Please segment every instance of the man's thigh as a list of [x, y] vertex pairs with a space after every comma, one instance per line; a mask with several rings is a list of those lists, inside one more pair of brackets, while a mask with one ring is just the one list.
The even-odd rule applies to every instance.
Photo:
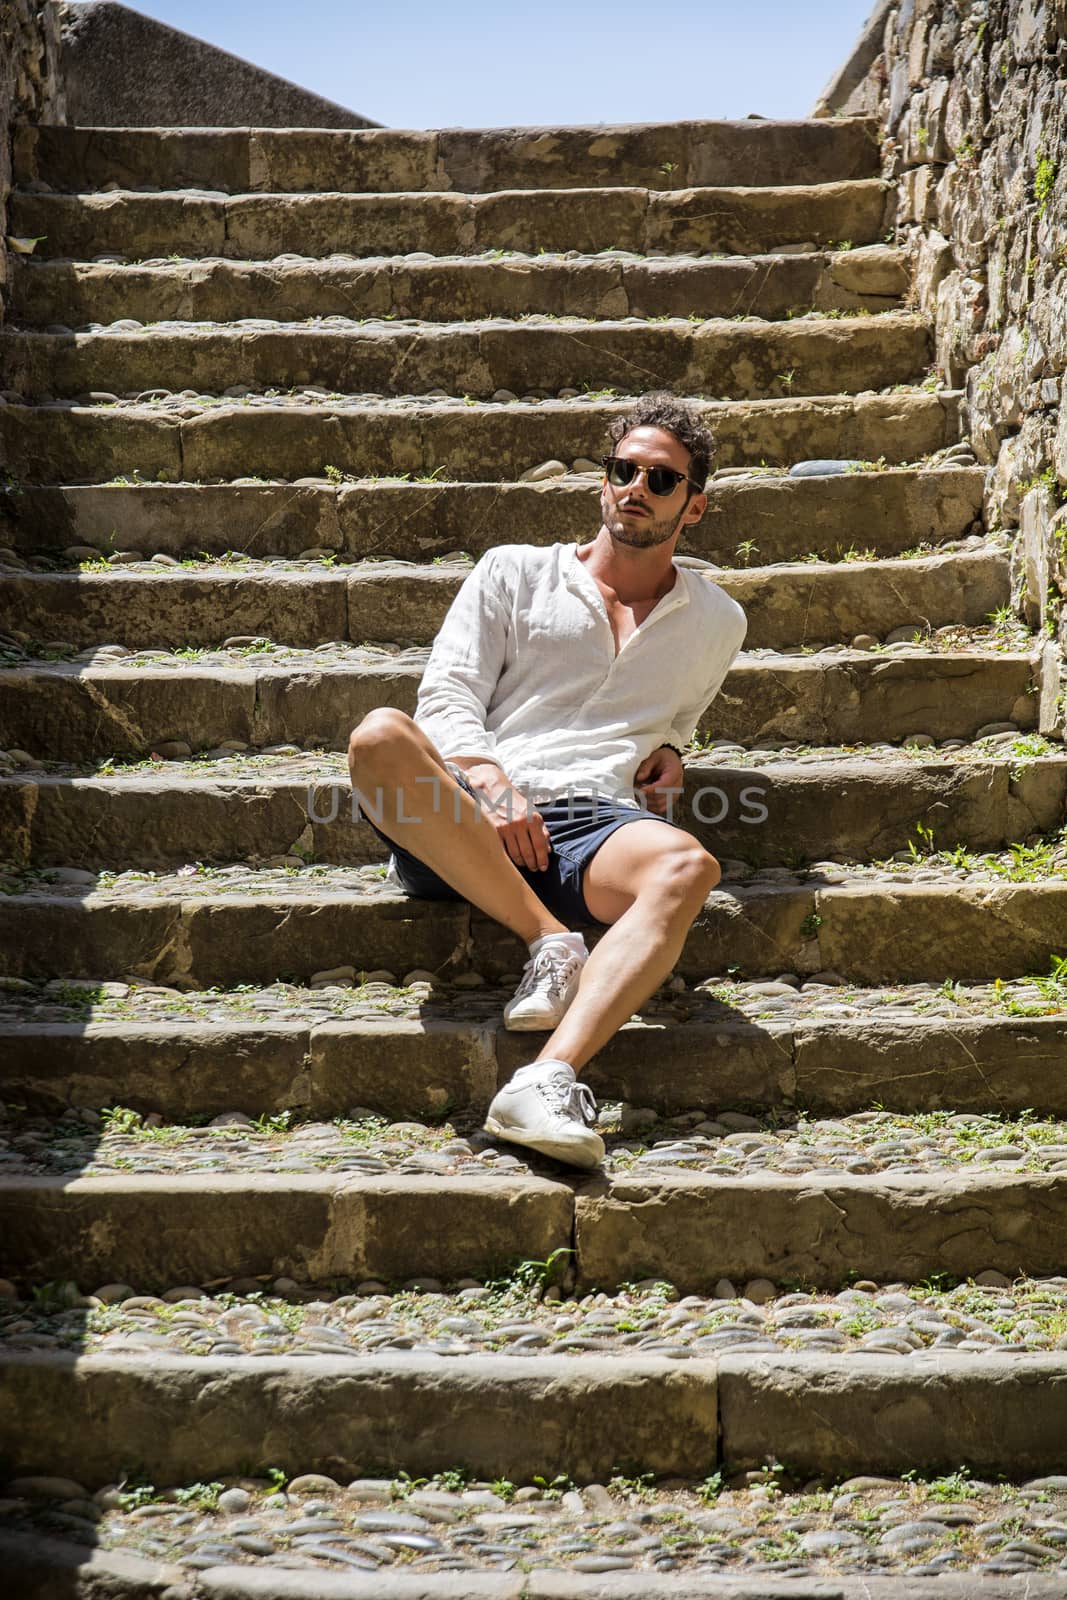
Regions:
[[598, 849], [585, 869], [582, 884], [585, 900], [590, 913], [596, 920], [609, 924], [616, 922], [634, 903], [639, 893], [650, 884], [669, 858], [701, 850], [698, 842], [681, 828], [653, 818], [643, 818], [616, 829]]

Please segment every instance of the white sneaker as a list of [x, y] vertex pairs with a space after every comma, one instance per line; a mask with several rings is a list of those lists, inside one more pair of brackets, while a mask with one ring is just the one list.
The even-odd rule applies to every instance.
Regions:
[[521, 1068], [509, 1083], [497, 1093], [488, 1110], [484, 1129], [495, 1137], [524, 1146], [579, 1167], [593, 1168], [603, 1160], [604, 1143], [594, 1129], [597, 1113], [596, 1102], [589, 1088], [576, 1080], [572, 1067], [563, 1061], [545, 1060]]
[[527, 961], [522, 978], [514, 996], [504, 1009], [505, 1028], [512, 1031], [542, 1031], [554, 1029], [562, 1019], [576, 993], [587, 955], [578, 953], [570, 944], [551, 936], [543, 941], [536, 953]]

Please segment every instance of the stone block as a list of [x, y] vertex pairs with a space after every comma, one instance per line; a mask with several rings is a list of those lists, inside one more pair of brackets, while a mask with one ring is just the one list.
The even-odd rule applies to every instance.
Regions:
[[1050, 953], [1060, 950], [1067, 911], [1067, 885], [1058, 879], [1033, 882], [948, 884], [854, 883], [818, 893], [817, 913], [822, 919], [817, 938], [824, 965], [861, 983], [910, 982], [939, 982], [950, 976], [965, 981], [987, 981], [1047, 971]]
[[0, 1216], [17, 1237], [17, 1250], [9, 1256], [12, 1272], [32, 1280], [78, 1277], [88, 1285], [105, 1281], [199, 1283], [225, 1276], [286, 1276], [318, 1284], [333, 1279], [398, 1281], [432, 1274], [446, 1280], [474, 1274], [492, 1276], [523, 1260], [542, 1260], [570, 1243], [572, 1196], [568, 1187], [537, 1178], [388, 1176], [256, 1173], [254, 1177], [200, 1173], [194, 1177], [14, 1178], [0, 1184]]
[[1029, 1353], [1024, 1357], [941, 1356], [929, 1354], [910, 1360], [881, 1356], [837, 1359], [820, 1356], [723, 1356], [719, 1362], [719, 1399], [724, 1458], [740, 1467], [761, 1468], [768, 1458], [787, 1460], [801, 1474], [817, 1471], [838, 1482], [851, 1474], [953, 1471], [962, 1459], [978, 1475], [1006, 1472], [1023, 1479], [1063, 1461], [1063, 1439], [1067, 1424], [1067, 1358], [1060, 1354]]
[[967, 1108], [990, 1115], [1017, 1114], [1033, 1106], [1048, 1114], [1062, 1115], [1067, 1108], [1067, 1088], [1062, 1069], [1067, 1053], [1067, 1022], [1056, 1016], [941, 1019], [922, 1016], [911, 1022], [878, 1023], [876, 1016], [868, 1020], [838, 1018], [832, 1028], [822, 1023], [799, 1023], [794, 1030], [797, 1097], [801, 1103], [825, 1114], [846, 1114], [859, 1104], [877, 1103], [902, 1113]]
[[449, 1020], [383, 1018], [379, 1021], [331, 1021], [316, 1025], [311, 1032], [309, 1070], [312, 1110], [322, 1116], [337, 1116], [353, 1105], [367, 1106], [390, 1118], [440, 1118], [457, 1110], [482, 1114], [497, 1088], [497, 1068], [492, 1029], [467, 1025], [458, 1028]]
[[709, 1294], [719, 1277], [743, 1282], [755, 1275], [835, 1289], [851, 1274], [881, 1282], [918, 1281], [942, 1270], [965, 1278], [989, 1267], [1011, 1274], [1053, 1272], [1061, 1259], [1062, 1229], [1067, 1219], [1067, 1179], [1057, 1175], [986, 1175], [791, 1177], [770, 1173], [734, 1178], [678, 1173], [616, 1176], [610, 1187], [599, 1177], [579, 1182], [576, 1214], [579, 1287], [608, 1289], [635, 1276], [663, 1276], [683, 1293]]
[[1038, 486], [1022, 496], [1020, 503], [1019, 536], [1015, 550], [1018, 579], [1018, 600], [1027, 623], [1034, 631], [1041, 628], [1050, 596], [1050, 576], [1056, 561], [1056, 547], [1052, 520], [1057, 504], [1051, 492], [1043, 486]]
[[[716, 1368], [712, 1361], [679, 1362], [631, 1355], [608, 1358], [472, 1356], [460, 1363], [409, 1354], [367, 1362], [312, 1357], [296, 1364], [267, 1357], [219, 1360], [158, 1356], [148, 1360], [94, 1356], [78, 1361], [10, 1356], [0, 1370], [0, 1437], [20, 1442], [20, 1457], [78, 1470], [79, 1480], [91, 1489], [116, 1480], [132, 1457], [156, 1483], [195, 1481], [207, 1459], [222, 1478], [245, 1473], [250, 1463], [271, 1462], [291, 1477], [312, 1470], [347, 1480], [365, 1473], [429, 1475], [455, 1468], [458, 1461], [482, 1479], [567, 1475], [579, 1483], [605, 1482], [621, 1462], [659, 1476], [701, 1477], [717, 1460]], [[315, 1573], [315, 1596], [330, 1594], [329, 1574]], [[462, 1594], [481, 1593], [464, 1573]], [[400, 1594], [393, 1577], [387, 1590]], [[269, 1575], [277, 1593], [278, 1572]]]
[[69, 1106], [100, 1108], [119, 1104], [146, 1113], [160, 1111], [176, 1120], [237, 1109], [255, 1117], [288, 1109], [311, 1108], [310, 1076], [307, 1065], [308, 1031], [306, 1023], [268, 1022], [247, 1026], [192, 1022], [151, 1024], [95, 1023], [52, 1023], [36, 1029], [6, 1026], [0, 1032], [0, 1077], [5, 1098], [30, 1106], [40, 1114], [56, 1115]]

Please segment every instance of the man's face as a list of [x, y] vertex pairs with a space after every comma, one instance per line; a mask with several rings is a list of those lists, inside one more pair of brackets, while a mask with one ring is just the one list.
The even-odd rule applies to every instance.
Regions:
[[[694, 493], [688, 482], [680, 481], [669, 496], [653, 496], [649, 490], [645, 474], [638, 474], [627, 486], [614, 487], [605, 479], [601, 492], [601, 508], [604, 525], [614, 542], [633, 548], [652, 548], [668, 542], [683, 526], [698, 520], [704, 509], [705, 497]], [[627, 433], [612, 453], [643, 467], [664, 466], [684, 474], [689, 470], [689, 453], [674, 435], [660, 428], [643, 425]]]

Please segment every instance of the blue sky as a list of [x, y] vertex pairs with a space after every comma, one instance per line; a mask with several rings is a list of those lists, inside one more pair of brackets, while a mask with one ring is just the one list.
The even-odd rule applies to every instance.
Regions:
[[135, 0], [133, 8], [227, 49], [388, 126], [417, 128], [545, 123], [585, 123], [743, 117], [752, 112], [774, 117], [806, 116], [827, 80], [849, 53], [874, 0], [706, 0], [679, 0], [656, 7], [643, 0], [543, 0], [527, 6], [504, 0], [401, 0], [387, 6], [344, 0]]

